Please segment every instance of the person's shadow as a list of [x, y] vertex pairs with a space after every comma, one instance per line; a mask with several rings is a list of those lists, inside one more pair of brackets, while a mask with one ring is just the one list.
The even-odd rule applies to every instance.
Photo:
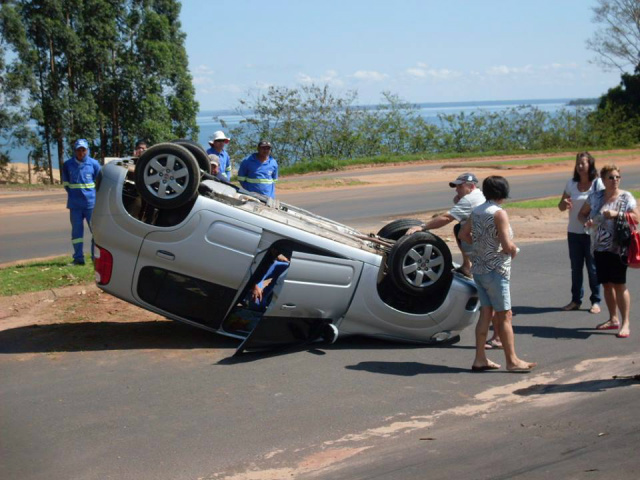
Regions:
[[349, 370], [364, 371], [378, 374], [402, 376], [406, 377], [427, 374], [440, 374], [463, 373], [469, 373], [471, 370], [455, 367], [451, 367], [443, 365], [437, 365], [414, 362], [395, 362], [373, 361], [367, 361], [352, 365], [344, 367]]
[[629, 386], [640, 381], [639, 374], [631, 378], [618, 378], [598, 380], [591, 380], [568, 384], [539, 384], [513, 391], [514, 395], [527, 396], [561, 393], [574, 393], [576, 392], [591, 393], [603, 392], [609, 389]]

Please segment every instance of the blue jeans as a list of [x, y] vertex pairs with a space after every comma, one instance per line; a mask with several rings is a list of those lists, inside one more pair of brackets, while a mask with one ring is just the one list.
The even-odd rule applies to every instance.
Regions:
[[601, 302], [600, 287], [596, 272], [595, 264], [593, 256], [590, 250], [590, 236], [587, 234], [581, 234], [568, 232], [568, 239], [569, 255], [571, 264], [572, 280], [571, 292], [572, 296], [572, 302], [581, 304], [584, 293], [583, 284], [583, 268], [586, 262], [589, 284], [591, 292], [590, 300], [592, 304]]

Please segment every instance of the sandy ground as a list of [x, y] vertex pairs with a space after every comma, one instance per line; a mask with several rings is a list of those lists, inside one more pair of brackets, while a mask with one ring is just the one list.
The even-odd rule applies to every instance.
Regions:
[[[5, 173], [0, 173], [0, 183], [3, 183], [7, 180], [11, 180], [11, 182], [24, 183], [28, 183], [29, 175], [28, 165], [23, 163], [8, 163], [7, 170]], [[49, 180], [48, 172], [41, 171], [37, 173], [33, 171], [33, 167], [31, 167], [32, 183], [43, 183]], [[60, 183], [60, 173], [58, 168], [54, 168], [53, 173], [54, 183]]]
[[[79, 322], [88, 323], [141, 321], [170, 323], [164, 317], [151, 313], [103, 293], [94, 284], [52, 290], [9, 297], [0, 297], [0, 331], [30, 325], [34, 328], [43, 324], [66, 324]], [[349, 169], [338, 182], [322, 174], [304, 175], [283, 179], [284, 192], [293, 192], [302, 190], [344, 188], [344, 177], [357, 180], [358, 185], [395, 184], [448, 182], [455, 175], [472, 168], [443, 165], [442, 169], [430, 170], [423, 175], [397, 173], [397, 166], [377, 167], [373, 176], [370, 168]], [[509, 214], [517, 244], [564, 239], [566, 235], [567, 213], [552, 209], [510, 209]], [[45, 208], [61, 208], [44, 199], [27, 206], [13, 205], [0, 209], [0, 214], [7, 215], [23, 213], [34, 208], [41, 212]], [[536, 175], [558, 171], [571, 172], [573, 161], [552, 165], [522, 169], [517, 173]], [[614, 155], [608, 160], [600, 161], [599, 165], [613, 161], [622, 168], [628, 163], [640, 161], [640, 152], [606, 152]], [[433, 231], [447, 241], [453, 253], [457, 252], [450, 225]], [[487, 168], [478, 173], [482, 177], [492, 174], [505, 174], [504, 170]], [[1, 190], [3, 198], [25, 195], [25, 192]], [[426, 220], [440, 212], [425, 212], [416, 218]], [[45, 196], [48, 192], [28, 192], [32, 196]], [[56, 352], [57, 345], [47, 345], [47, 351]], [[466, 163], [477, 161], [487, 162], [487, 159], [469, 159]], [[90, 337], [92, 333], [89, 329], [82, 334]], [[565, 154], [553, 154], [554, 158]], [[159, 334], [158, 341], [162, 341]]]

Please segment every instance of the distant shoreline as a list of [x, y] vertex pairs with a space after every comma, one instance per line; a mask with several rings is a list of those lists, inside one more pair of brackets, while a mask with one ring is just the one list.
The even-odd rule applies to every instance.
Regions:
[[[556, 98], [554, 99], [526, 99], [504, 100], [486, 100], [458, 102], [437, 102], [407, 103], [418, 109], [425, 119], [435, 118], [440, 114], [456, 114], [458, 110], [464, 112], [500, 110], [502, 107], [507, 108], [522, 106], [540, 107], [544, 110], [559, 110], [566, 107], [591, 106], [591, 104], [570, 105], [570, 102], [581, 101], [586, 99], [570, 98]], [[215, 131], [220, 130], [226, 131], [239, 125], [244, 115], [251, 115], [251, 111], [238, 111], [226, 109], [222, 110], [209, 110], [203, 109], [196, 114], [196, 122], [199, 128], [198, 142], [205, 147]], [[28, 151], [24, 147], [10, 151], [11, 161], [9, 165], [27, 164]], [[380, 105], [368, 105], [352, 106], [356, 109], [371, 110], [380, 107], [384, 108], [385, 104]], [[53, 163], [57, 166], [57, 157], [54, 146], [52, 153]], [[69, 153], [64, 158], [69, 158]], [[225, 123], [223, 128], [221, 121]]]

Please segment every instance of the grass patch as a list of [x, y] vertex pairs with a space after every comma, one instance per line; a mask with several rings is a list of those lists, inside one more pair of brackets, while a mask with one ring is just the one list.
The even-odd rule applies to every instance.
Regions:
[[63, 186], [59, 184], [49, 185], [51, 184], [35, 183], [30, 184], [26, 183], [4, 183], [0, 182], [0, 190], [11, 191], [46, 191], [51, 190], [55, 191], [58, 190], [63, 189]]
[[92, 263], [89, 258], [84, 266], [68, 265], [71, 261], [70, 257], [66, 256], [49, 260], [32, 262], [0, 269], [0, 296], [8, 296], [54, 288], [91, 283], [94, 279], [94, 272]]
[[537, 199], [522, 201], [505, 203], [504, 206], [506, 209], [513, 208], [534, 209], [547, 208], [556, 208], [559, 202], [560, 196], [547, 198]]
[[[517, 159], [495, 162], [487, 162], [473, 163], [465, 165], [464, 164], [456, 165], [458, 167], [468, 166], [470, 168], [476, 167], [495, 168], [501, 168], [513, 166], [530, 166], [551, 164], [571, 162], [575, 162], [575, 155], [563, 156], [543, 158], [525, 159]], [[626, 156], [637, 152], [632, 150], [632, 151], [597, 154], [597, 158], [599, 160], [613, 157]]]
[[[529, 209], [552, 208], [557, 208], [560, 199], [560, 195], [557, 196], [523, 201], [513, 202], [508, 202], [504, 204], [505, 208], [518, 208]], [[640, 198], [640, 190], [629, 190], [638, 201]]]
[[[550, 150], [533, 150], [473, 152], [429, 154], [424, 153], [399, 155], [393, 154], [383, 154], [375, 156], [342, 159], [328, 157], [312, 161], [300, 161], [292, 165], [279, 168], [280, 176], [317, 172], [341, 170], [347, 167], [355, 166], [423, 162], [433, 162], [445, 160], [465, 160], [470, 157], [477, 158], [514, 155], [535, 155], [556, 153], [558, 149]], [[475, 162], [469, 164], [461, 163], [456, 163], [456, 167], [462, 167], [469, 166], [469, 168], [481, 166], [493, 167], [503, 165], [511, 166], [516, 165], [529, 165], [553, 163], [563, 163], [569, 161], [575, 161], [575, 155], [535, 159], [516, 159], [507, 161], [479, 163]], [[597, 160], [611, 157], [624, 156], [640, 152], [636, 147], [622, 152], [597, 154]]]

